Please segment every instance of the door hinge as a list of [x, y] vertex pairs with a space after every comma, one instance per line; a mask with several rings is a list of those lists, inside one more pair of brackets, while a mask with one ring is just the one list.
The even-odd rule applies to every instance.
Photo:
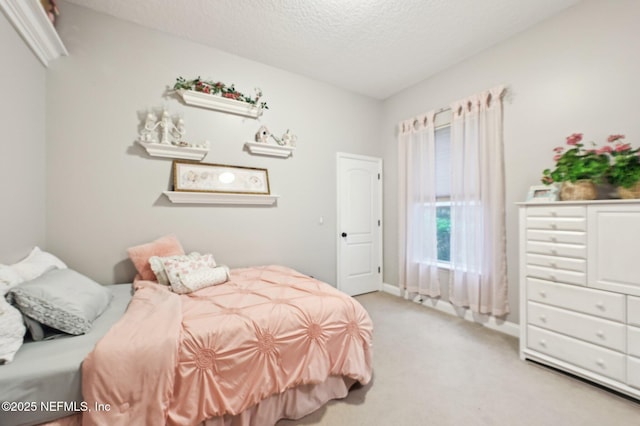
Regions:
[[381, 224], [381, 220], [378, 220], [378, 225], [380, 228]]
[[378, 273], [381, 273], [381, 268], [379, 265], [378, 269]]
[[381, 178], [381, 174], [379, 172], [378, 174], [377, 177], [378, 175], [378, 180], [382, 179]]

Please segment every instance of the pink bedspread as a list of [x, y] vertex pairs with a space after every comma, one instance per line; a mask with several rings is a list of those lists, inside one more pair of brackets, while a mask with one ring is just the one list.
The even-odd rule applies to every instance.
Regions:
[[231, 281], [180, 296], [155, 283], [141, 281], [125, 315], [96, 346], [83, 364], [83, 396], [91, 408], [96, 403], [110, 405], [110, 411], [93, 410], [83, 413], [83, 425], [117, 425], [144, 424], [188, 425], [225, 414], [237, 414], [270, 396], [299, 385], [324, 382], [329, 376], [346, 376], [365, 384], [369, 382], [372, 372], [372, 323], [367, 313], [357, 301], [326, 284], [281, 265], [231, 270]]

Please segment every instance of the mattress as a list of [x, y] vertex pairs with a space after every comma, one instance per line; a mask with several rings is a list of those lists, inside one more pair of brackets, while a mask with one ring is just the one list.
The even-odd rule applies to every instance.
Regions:
[[108, 285], [114, 296], [108, 307], [102, 315], [96, 319], [90, 332], [79, 336], [66, 336], [55, 339], [36, 342], [25, 342], [16, 355], [12, 363], [0, 366], [0, 401], [21, 403], [20, 406], [14, 403], [13, 411], [0, 410], [0, 425], [8, 426], [15, 425], [33, 425], [75, 413], [83, 409], [81, 371], [81, 363], [98, 341], [123, 315], [132, 296], [131, 284]]

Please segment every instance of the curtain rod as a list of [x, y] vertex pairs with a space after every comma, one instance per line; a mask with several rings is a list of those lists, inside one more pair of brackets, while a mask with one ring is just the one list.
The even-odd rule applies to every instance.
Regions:
[[[440, 114], [444, 112], [451, 111], [451, 107], [443, 107], [438, 109], [434, 111], [434, 116]], [[501, 98], [508, 94], [510, 91], [510, 87], [508, 86], [503, 86], [502, 93], [501, 91], [500, 96]]]
[[452, 110], [451, 109], [451, 107], [445, 107], [441, 108], [435, 111], [435, 115], [448, 111]]

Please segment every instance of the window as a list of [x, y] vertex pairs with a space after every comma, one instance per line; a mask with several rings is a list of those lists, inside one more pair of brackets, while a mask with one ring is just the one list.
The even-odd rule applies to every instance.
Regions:
[[439, 263], [450, 263], [450, 231], [451, 227], [450, 212], [450, 173], [451, 169], [450, 152], [451, 130], [450, 123], [447, 123], [435, 129], [436, 184], [436, 211], [437, 259]]

